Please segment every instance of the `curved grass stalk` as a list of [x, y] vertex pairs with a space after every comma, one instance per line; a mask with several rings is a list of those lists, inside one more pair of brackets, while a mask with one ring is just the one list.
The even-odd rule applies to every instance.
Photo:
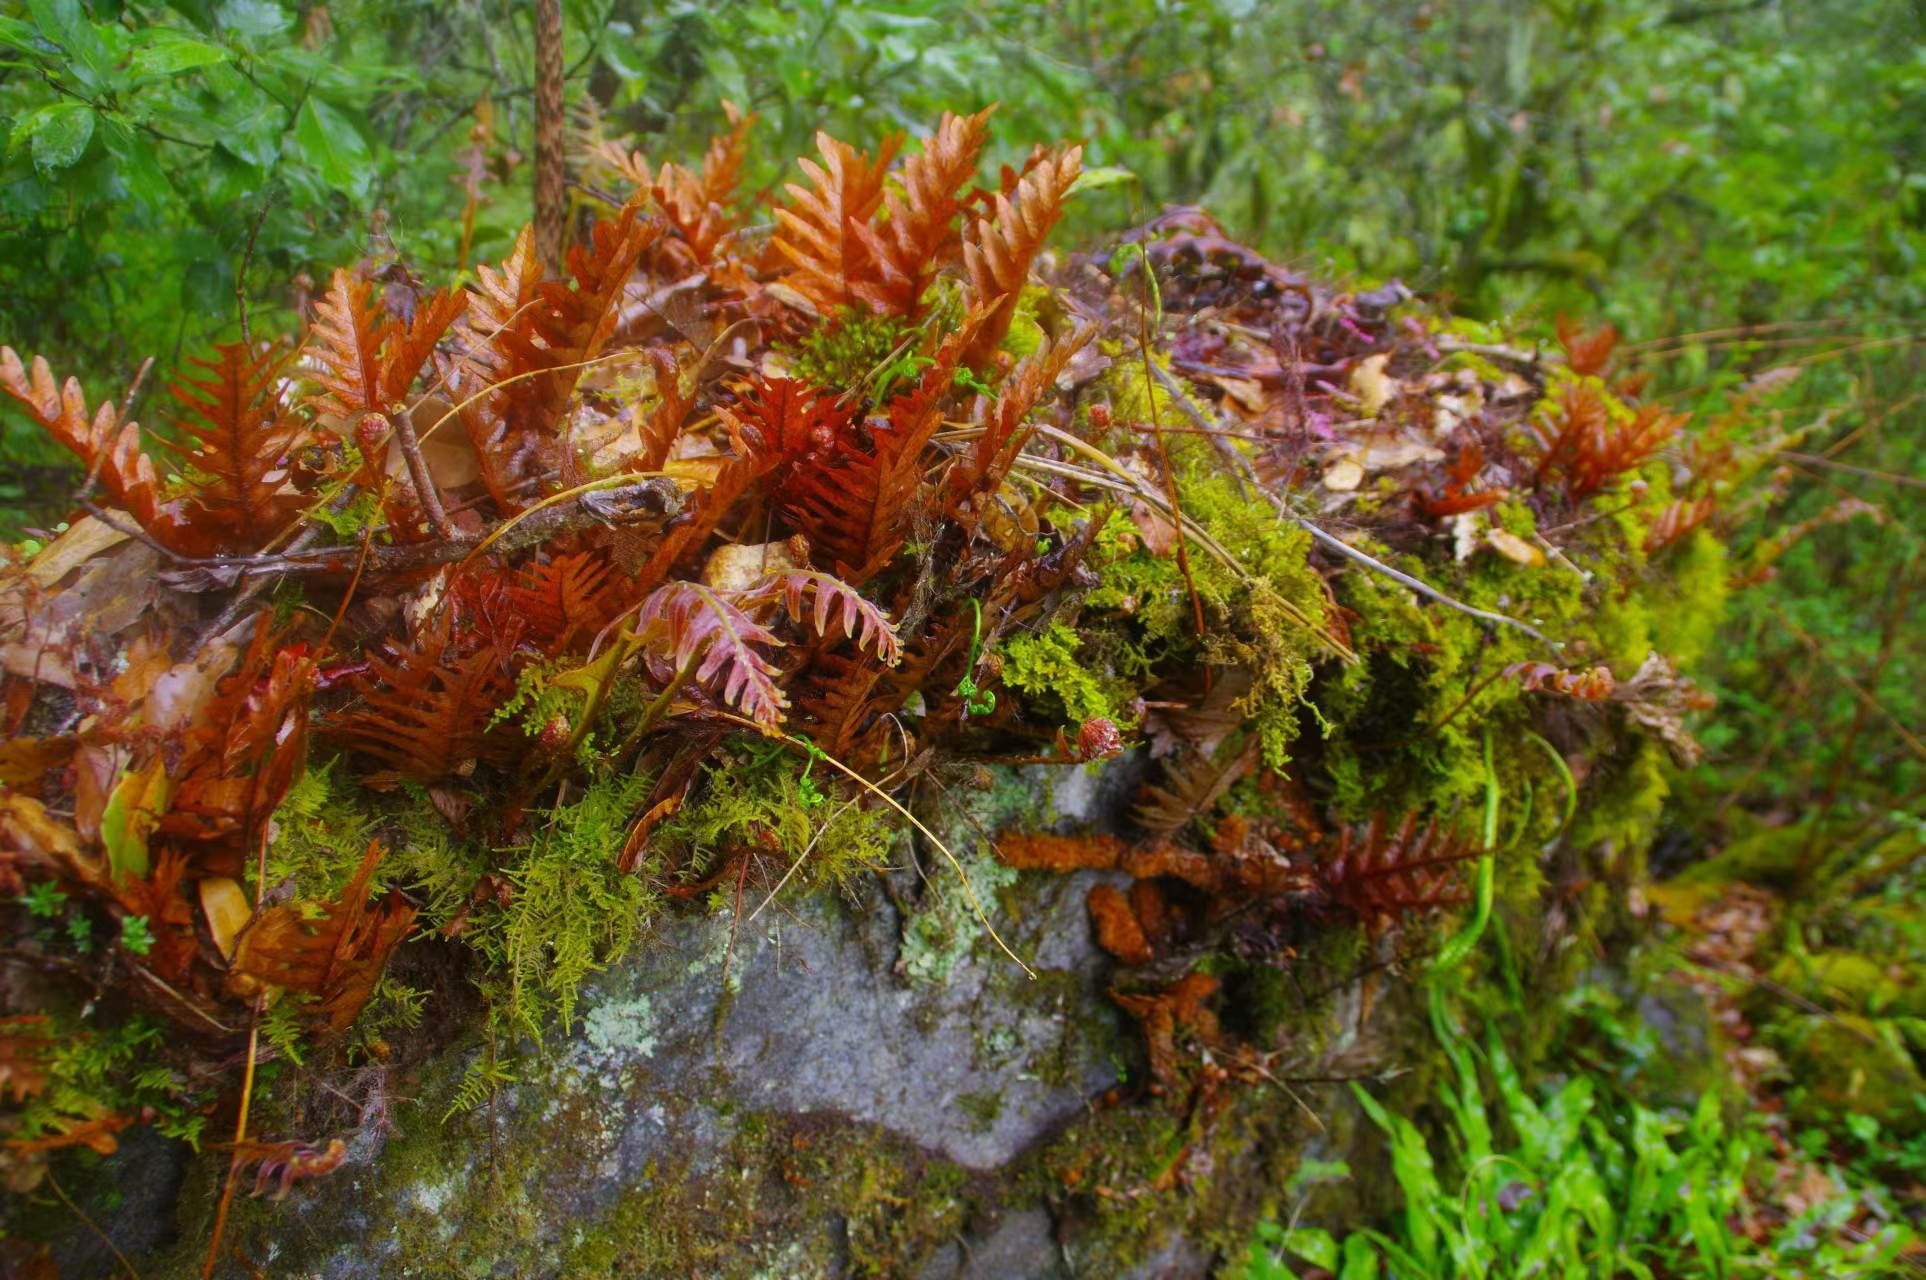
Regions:
[[1476, 874], [1475, 902], [1473, 916], [1437, 953], [1430, 970], [1430, 977], [1442, 978], [1460, 966], [1469, 956], [1487, 928], [1493, 904], [1495, 887], [1495, 853], [1497, 842], [1500, 790], [1494, 764], [1492, 736], [1488, 727], [1484, 736], [1485, 797], [1482, 832], [1484, 852], [1479, 859]]

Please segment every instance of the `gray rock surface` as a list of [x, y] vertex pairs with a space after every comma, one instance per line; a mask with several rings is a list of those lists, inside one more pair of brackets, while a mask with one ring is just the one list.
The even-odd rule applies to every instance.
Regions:
[[[278, 1277], [816, 1276], [922, 1276], [934, 1280], [1055, 1280], [1084, 1276], [1195, 1277], [1215, 1269], [1226, 1239], [1241, 1240], [1303, 1138], [1301, 1117], [1280, 1094], [1248, 1087], [1202, 1131], [1169, 1101], [1104, 1099], [1142, 1074], [1141, 1037], [1107, 994], [1116, 966], [1094, 946], [1084, 903], [1095, 874], [1020, 876], [990, 859], [969, 830], [997, 828], [1017, 803], [1043, 817], [1107, 826], [1128, 786], [1128, 766], [1007, 775], [966, 829], [947, 833], [999, 936], [1037, 975], [1028, 978], [977, 922], [950, 864], [931, 855], [849, 895], [789, 895], [738, 928], [733, 913], [664, 913], [644, 943], [585, 987], [573, 1028], [511, 1059], [516, 1080], [468, 1112], [452, 1107], [466, 1075], [491, 1052], [478, 1028], [385, 1084], [387, 1121], [364, 1125], [343, 1168], [280, 1205], [241, 1201], [227, 1232], [237, 1257]], [[1311, 1010], [1306, 1037], [1357, 1059], [1354, 998]], [[178, 1220], [182, 1241], [205, 1240], [219, 1170], [199, 1162]], [[142, 1260], [147, 1277], [198, 1275], [198, 1257], [189, 1246]], [[1159, 1188], [1174, 1160], [1194, 1173]]]

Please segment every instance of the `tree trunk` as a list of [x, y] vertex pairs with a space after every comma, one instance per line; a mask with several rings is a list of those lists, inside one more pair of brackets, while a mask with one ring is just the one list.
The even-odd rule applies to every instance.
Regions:
[[564, 75], [561, 0], [536, 0], [535, 167], [534, 222], [537, 250], [549, 273], [559, 273], [562, 268], [565, 206], [564, 161]]

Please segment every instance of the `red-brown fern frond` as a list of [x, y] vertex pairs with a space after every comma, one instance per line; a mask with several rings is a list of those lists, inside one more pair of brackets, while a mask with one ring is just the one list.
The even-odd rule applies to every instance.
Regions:
[[700, 268], [710, 265], [726, 238], [738, 228], [732, 210], [745, 157], [748, 132], [757, 117], [743, 113], [731, 103], [724, 102], [724, 110], [731, 124], [730, 130], [711, 139], [700, 170], [695, 173], [677, 164], [665, 164], [647, 188], [678, 238], [687, 246], [691, 267]]
[[886, 669], [858, 655], [825, 651], [815, 654], [801, 677], [793, 719], [819, 748], [860, 770], [864, 765], [862, 746], [873, 719], [875, 701], [872, 694]]
[[123, 420], [113, 402], [102, 402], [90, 417], [79, 381], [71, 376], [61, 385], [43, 358], [34, 356], [30, 374], [13, 348], [0, 345], [0, 390], [20, 405], [56, 442], [77, 456], [114, 505], [128, 512], [144, 530], [175, 549], [197, 554], [206, 550], [203, 537], [185, 525], [175, 505], [164, 500], [159, 476], [150, 457], [141, 450], [138, 424]]
[[599, 220], [591, 230], [590, 243], [571, 245], [566, 259], [571, 283], [547, 282], [538, 288], [545, 305], [532, 309], [533, 331], [543, 345], [542, 361], [527, 366], [551, 370], [545, 377], [534, 379], [530, 400], [540, 408], [539, 419], [532, 426], [552, 432], [583, 370], [577, 367], [599, 355], [614, 332], [619, 316], [619, 303], [642, 252], [664, 233], [660, 220], [639, 218], [636, 205], [625, 206], [616, 218]]
[[[176, 848], [163, 848], [155, 855], [151, 869], [145, 876], [123, 876], [113, 883], [113, 895], [124, 913], [146, 919], [154, 940], [142, 964], [169, 983], [187, 984], [194, 969], [201, 963], [195, 925], [195, 914], [182, 890], [187, 868], [186, 857]], [[173, 1013], [178, 1008], [171, 1001], [161, 1006]]]
[[830, 637], [837, 630], [887, 664], [894, 665], [901, 659], [901, 648], [894, 624], [886, 612], [859, 594], [852, 585], [819, 571], [804, 570], [772, 575], [743, 594], [740, 602], [749, 609], [781, 603], [792, 620], [811, 626], [819, 636]]
[[965, 363], [979, 368], [1004, 340], [1037, 253], [1060, 217], [1070, 188], [1081, 172], [1082, 146], [1073, 146], [1045, 156], [1020, 179], [1013, 194], [994, 196], [991, 209], [972, 224], [963, 241], [963, 256], [973, 305], [990, 308], [988, 318], [964, 358]]
[[256, 550], [272, 539], [299, 510], [303, 500], [287, 483], [293, 455], [312, 438], [310, 430], [284, 404], [276, 389], [284, 359], [271, 349], [252, 356], [243, 344], [219, 344], [215, 359], [191, 361], [208, 375], [176, 383], [170, 391], [188, 414], [180, 424], [186, 439], [184, 446], [169, 445], [203, 481], [188, 500], [196, 523], [221, 534], [232, 549]]
[[372, 283], [337, 267], [327, 290], [315, 300], [315, 317], [303, 354], [314, 366], [313, 377], [322, 390], [309, 399], [316, 412], [348, 422], [350, 429], [363, 414], [381, 411], [385, 403], [382, 381], [381, 343], [383, 322], [374, 300]]
[[1594, 330], [1586, 331], [1576, 320], [1561, 315], [1556, 318], [1555, 328], [1559, 342], [1566, 351], [1569, 365], [1573, 372], [1585, 376], [1600, 376], [1607, 366], [1621, 338], [1613, 324], [1607, 323]]
[[499, 269], [478, 263], [466, 314], [455, 330], [462, 354], [444, 363], [442, 374], [461, 404], [459, 415], [472, 443], [484, 484], [497, 506], [506, 511], [519, 509], [510, 494], [520, 478], [516, 449], [508, 444], [514, 407], [523, 389], [507, 382], [519, 370], [542, 357], [533, 342], [533, 311], [539, 306], [543, 269], [535, 248], [532, 228], [525, 228]]
[[[711, 485], [687, 497], [687, 505], [675, 521], [661, 536], [635, 573], [629, 589], [636, 594], [649, 591], [666, 580], [683, 562], [695, 556], [762, 473], [761, 465], [756, 459], [737, 457], [724, 462]], [[618, 563], [631, 568], [635, 563], [618, 555]]]
[[394, 892], [370, 910], [369, 889], [375, 869], [384, 851], [378, 839], [370, 843], [356, 876], [336, 900], [320, 905], [318, 914], [312, 914], [313, 904], [288, 903], [269, 908], [253, 919], [236, 937], [231, 982], [239, 994], [252, 994], [265, 988], [278, 988], [313, 997], [314, 1003], [306, 1011], [327, 1035], [345, 1032], [373, 992], [390, 955], [411, 927], [417, 911]]
[[1596, 666], [1582, 670], [1561, 668], [1552, 664], [1534, 661], [1511, 664], [1502, 671], [1506, 678], [1516, 680], [1521, 688], [1528, 691], [1553, 692], [1584, 701], [1599, 701], [1612, 697], [1616, 686], [1615, 678], [1608, 667]]
[[499, 270], [478, 267], [476, 289], [460, 332], [462, 356], [447, 372], [452, 390], [464, 400], [481, 397], [461, 413], [481, 464], [484, 483], [500, 507], [519, 509], [513, 491], [561, 465], [556, 436], [584, 366], [598, 357], [615, 330], [624, 291], [644, 250], [661, 236], [664, 224], [654, 219], [642, 220], [632, 202], [617, 217], [596, 222], [588, 245], [572, 245], [567, 256], [571, 282], [544, 281], [531, 227], [525, 229]]
[[459, 288], [435, 292], [418, 300], [408, 321], [392, 320], [384, 327], [380, 389], [389, 412], [402, 411], [410, 389], [442, 339], [467, 310], [469, 296]]
[[51, 1061], [55, 1047], [50, 1019], [43, 1015], [23, 1015], [0, 1018], [0, 1092], [8, 1094], [15, 1103], [23, 1102], [44, 1092], [49, 1082]]
[[1030, 434], [1025, 422], [1039, 401], [1051, 390], [1067, 362], [1090, 339], [1094, 330], [1083, 326], [1064, 338], [1041, 348], [1009, 374], [986, 417], [967, 464], [959, 466], [950, 473], [951, 512], [971, 532], [981, 518], [988, 499], [997, 492]]
[[778, 673], [763, 649], [780, 647], [783, 642], [722, 593], [694, 582], [674, 581], [660, 587], [641, 605], [635, 631], [645, 647], [670, 662], [678, 673], [686, 673], [761, 726], [772, 728], [781, 722], [788, 701], [774, 679]]
[[1414, 499], [1419, 509], [1427, 516], [1437, 519], [1478, 510], [1503, 500], [1508, 491], [1502, 486], [1489, 487], [1480, 482], [1485, 460], [1482, 446], [1473, 441], [1461, 447], [1446, 467], [1444, 483], [1439, 488], [1422, 488], [1414, 491]]
[[440, 291], [417, 300], [408, 319], [393, 318], [376, 302], [373, 283], [337, 268], [327, 291], [315, 302], [315, 319], [304, 351], [322, 391], [309, 400], [318, 413], [352, 421], [368, 413], [392, 414], [401, 408], [415, 380], [442, 337], [467, 310], [468, 296], [457, 290]]
[[770, 243], [773, 258], [789, 267], [781, 282], [825, 313], [858, 303], [860, 287], [880, 282], [880, 266], [857, 229], [867, 224], [882, 203], [888, 169], [901, 139], [887, 138], [874, 157], [820, 132], [815, 137], [822, 160], [821, 166], [804, 157], [798, 162], [812, 185], [785, 184], [791, 203], [774, 210], [778, 225]]
[[639, 473], [658, 471], [668, 459], [694, 405], [694, 386], [686, 385], [682, 368], [671, 350], [659, 346], [644, 348], [641, 353], [652, 369], [655, 397], [654, 404], [646, 409], [640, 400], [631, 412], [641, 448], [625, 464], [629, 471]]
[[987, 137], [991, 107], [968, 117], [946, 113], [922, 150], [903, 165], [900, 192], [891, 190], [884, 199], [885, 217], [879, 225], [859, 224], [857, 229], [878, 269], [879, 280], [859, 283], [857, 294], [878, 311], [912, 318], [937, 271], [958, 257], [961, 240], [954, 223], [963, 206], [962, 190], [976, 174], [979, 155]]
[[352, 682], [359, 701], [334, 724], [332, 732], [343, 744], [376, 760], [401, 777], [426, 784], [470, 773], [477, 761], [493, 756], [487, 737], [494, 711], [513, 691], [514, 680], [501, 645], [457, 627], [455, 608], [439, 609], [412, 642], [389, 653], [368, 652], [367, 669]]
[[233, 1166], [237, 1171], [251, 1165], [257, 1165], [257, 1175], [251, 1194], [257, 1198], [266, 1195], [276, 1201], [285, 1200], [295, 1182], [313, 1179], [333, 1172], [346, 1158], [346, 1144], [341, 1138], [332, 1138], [324, 1148], [300, 1141], [261, 1141], [249, 1139], [233, 1145]]
[[1231, 786], [1247, 773], [1258, 759], [1255, 740], [1237, 750], [1221, 750], [1212, 754], [1192, 753], [1176, 758], [1167, 767], [1163, 783], [1148, 788], [1131, 816], [1134, 823], [1157, 841], [1166, 840], [1193, 821], [1208, 814]]
[[553, 657], [598, 632], [618, 610], [621, 587], [604, 555], [593, 550], [552, 556], [522, 569], [508, 587], [508, 606], [525, 626], [523, 638]]
[[409, 319], [392, 318], [376, 299], [373, 283], [337, 268], [327, 291], [315, 302], [315, 318], [302, 354], [320, 388], [307, 401], [321, 417], [334, 420], [358, 441], [364, 455], [363, 478], [371, 482], [385, 467], [391, 427], [408, 410], [406, 399], [414, 381], [443, 336], [467, 308], [467, 297], [458, 291], [440, 292], [418, 301]]
[[[811, 425], [807, 437], [798, 429], [790, 432], [791, 443], [807, 443], [812, 450], [783, 476], [777, 487], [778, 508], [810, 540], [813, 558], [859, 586], [892, 562], [908, 537], [924, 475], [926, 446], [943, 423], [942, 402], [950, 392], [960, 353], [978, 330], [982, 314], [973, 311], [943, 343], [913, 389], [889, 401], [884, 418], [870, 418], [867, 443], [845, 427]], [[832, 437], [833, 452], [814, 452], [824, 434]]]
[[1555, 420], [1535, 419], [1530, 432], [1540, 451], [1535, 477], [1541, 482], [1554, 477], [1561, 481], [1568, 499], [1579, 502], [1648, 459], [1690, 419], [1690, 414], [1667, 414], [1657, 403], [1641, 406], [1629, 422], [1616, 421], [1608, 404], [1593, 384], [1576, 383], [1565, 389]]
[[813, 559], [854, 583], [866, 582], [895, 558], [907, 537], [923, 470], [921, 454], [943, 419], [934, 404], [913, 395], [897, 398], [886, 420], [872, 420], [868, 448], [846, 440], [831, 458], [809, 458], [791, 470], [779, 496], [780, 511], [809, 539]]
[[1709, 495], [1696, 498], [1683, 498], [1672, 501], [1660, 513], [1649, 530], [1643, 544], [1644, 551], [1650, 555], [1675, 544], [1706, 523], [1717, 512], [1717, 501]]
[[733, 409], [719, 406], [717, 412], [743, 439], [747, 450], [771, 469], [779, 486], [785, 475], [785, 468], [810, 459], [812, 464], [833, 457], [837, 448], [849, 438], [859, 408], [843, 404], [837, 396], [797, 379], [756, 376]]
[[1317, 868], [1317, 883], [1330, 900], [1356, 916], [1372, 936], [1380, 935], [1405, 918], [1468, 900], [1458, 874], [1462, 865], [1479, 857], [1478, 851], [1458, 834], [1433, 822], [1419, 828], [1415, 814], [1409, 814], [1395, 831], [1386, 829], [1379, 814], [1363, 829], [1345, 828]]
[[170, 773], [178, 780], [173, 802], [157, 830], [167, 838], [195, 843], [197, 870], [235, 876], [304, 765], [310, 704], [317, 667], [304, 648], [282, 646], [264, 614], [235, 670], [217, 684], [215, 694], [184, 733], [180, 761]]

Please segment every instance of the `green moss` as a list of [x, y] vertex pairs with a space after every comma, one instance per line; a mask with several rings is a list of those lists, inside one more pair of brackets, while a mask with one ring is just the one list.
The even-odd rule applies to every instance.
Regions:
[[993, 1089], [962, 1094], [957, 1100], [957, 1105], [969, 1118], [978, 1131], [986, 1131], [992, 1128], [1002, 1112], [1003, 1104], [1002, 1093]]
[[1001, 678], [1004, 684], [1025, 694], [1056, 699], [1069, 723], [1075, 725], [1092, 718], [1123, 719], [1115, 704], [1115, 692], [1077, 656], [1083, 642], [1075, 630], [1062, 621], [1055, 621], [1040, 632], [1013, 636], [1002, 645], [1003, 664]]
[[904, 923], [898, 964], [902, 972], [913, 981], [940, 984], [947, 981], [957, 965], [986, 937], [971, 896], [986, 912], [993, 909], [998, 892], [1016, 883], [1019, 874], [989, 853], [964, 857], [961, 866], [971, 889], [966, 893], [961, 879], [946, 860], [929, 881], [923, 905]]
[[1725, 612], [1731, 576], [1728, 551], [1724, 543], [1706, 529], [1699, 529], [1666, 554], [1664, 566], [1670, 576], [1666, 608], [1657, 611], [1654, 623], [1654, 641], [1681, 667], [1690, 667], [1705, 656]]
[[774, 873], [779, 878], [794, 859], [809, 858], [790, 882], [801, 887], [844, 884], [853, 875], [886, 864], [898, 829], [894, 811], [838, 800], [826, 769], [811, 769], [807, 761], [775, 744], [758, 744], [725, 754], [705, 770], [695, 798], [654, 832], [650, 847], [662, 865], [682, 867], [700, 877], [721, 858], [746, 849], [781, 860]]
[[514, 894], [506, 908], [486, 914], [468, 936], [504, 976], [507, 1016], [538, 1041], [552, 1014], [565, 1032], [571, 1026], [580, 985], [602, 965], [621, 956], [640, 936], [657, 899], [648, 877], [620, 872], [612, 854], [623, 846], [633, 814], [647, 793], [648, 779], [630, 777], [593, 783], [579, 800], [549, 811], [528, 843], [506, 851]]
[[859, 309], [841, 314], [830, 323], [811, 329], [788, 354], [791, 370], [796, 377], [822, 387], [841, 390], [857, 385], [884, 366], [911, 331], [898, 317], [875, 315]]

